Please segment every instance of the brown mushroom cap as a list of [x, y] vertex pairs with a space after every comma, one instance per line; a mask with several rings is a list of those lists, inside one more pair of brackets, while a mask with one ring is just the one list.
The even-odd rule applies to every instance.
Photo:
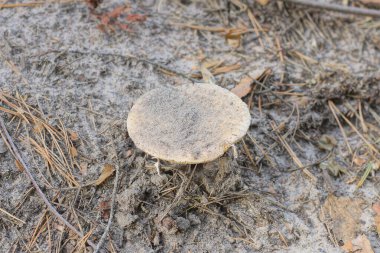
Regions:
[[249, 127], [251, 118], [247, 106], [239, 97], [227, 90], [216, 85], [206, 84], [199, 84], [195, 85], [185, 85], [178, 87], [160, 88], [152, 90], [140, 97], [133, 106], [128, 116], [127, 125], [129, 135], [138, 148], [157, 158], [168, 161], [185, 164], [193, 164], [211, 161], [223, 155], [225, 151], [245, 135]]

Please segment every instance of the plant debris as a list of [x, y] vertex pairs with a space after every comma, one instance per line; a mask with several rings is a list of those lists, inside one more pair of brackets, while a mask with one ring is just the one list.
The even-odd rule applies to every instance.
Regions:
[[100, 185], [104, 182], [112, 175], [115, 170], [113, 166], [109, 164], [105, 164], [107, 165], [104, 165], [103, 169], [101, 173], [101, 174], [98, 179], [94, 181], [94, 185], [98, 186]]
[[[240, 0], [222, 1], [92, 1], [65, 0], [44, 2], [1, 1], [0, 8], [0, 117], [3, 121], [2, 131], [6, 137], [0, 145], [0, 252], [200, 252], [334, 252], [338, 251], [375, 252], [380, 250], [379, 229], [380, 91], [379, 61], [380, 37], [376, 5], [366, 5], [371, 1], [244, 1]], [[183, 86], [215, 85], [234, 92], [245, 102], [251, 116], [247, 123], [247, 134], [219, 158], [211, 162], [188, 165], [174, 164], [148, 155], [137, 147], [128, 132], [127, 118], [140, 96], [154, 89], [176, 89]], [[183, 147], [173, 149], [172, 154], [193, 144], [179, 128]], [[206, 127], [207, 131], [229, 126], [229, 119], [223, 116], [223, 122]], [[208, 98], [189, 105], [215, 109]], [[191, 122], [196, 122], [190, 113], [183, 116], [173, 124]], [[167, 125], [169, 117], [163, 117], [154, 127]], [[169, 147], [168, 143], [157, 143], [158, 150]], [[147, 122], [155, 117], [144, 115]], [[299, 2], [315, 4], [301, 6]], [[172, 108], [176, 112], [180, 103]]]

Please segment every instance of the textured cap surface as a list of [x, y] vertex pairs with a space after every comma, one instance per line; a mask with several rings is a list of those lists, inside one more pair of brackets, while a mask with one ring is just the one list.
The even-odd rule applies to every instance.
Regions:
[[172, 162], [189, 164], [202, 163], [213, 160], [223, 155], [226, 150], [245, 135], [249, 127], [251, 118], [247, 106], [239, 97], [227, 90], [216, 85], [206, 84], [199, 84], [195, 85], [185, 85], [178, 87], [160, 88], [152, 90], [140, 97], [133, 106], [128, 116], [127, 125], [129, 135], [138, 148], [155, 157]]

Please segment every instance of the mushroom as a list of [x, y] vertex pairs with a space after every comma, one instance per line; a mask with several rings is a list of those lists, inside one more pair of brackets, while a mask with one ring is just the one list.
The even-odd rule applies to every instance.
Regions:
[[168, 87], [153, 89], [140, 97], [131, 109], [127, 121], [128, 134], [139, 149], [156, 158], [179, 164], [195, 164], [208, 162], [216, 159], [221, 156], [235, 143], [245, 135], [250, 125], [251, 118], [247, 106], [239, 97], [222, 87], [212, 84], [190, 84], [177, 87]]

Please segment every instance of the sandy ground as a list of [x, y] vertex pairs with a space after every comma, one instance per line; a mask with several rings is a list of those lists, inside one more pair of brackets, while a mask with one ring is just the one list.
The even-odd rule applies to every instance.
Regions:
[[[103, 248], [103, 252], [344, 252], [340, 246], [363, 234], [369, 241], [374, 252], [380, 252], [380, 243], [373, 204], [379, 202], [379, 172], [373, 169], [360, 188], [355, 187], [368, 167], [379, 159], [379, 122], [375, 115], [380, 115], [380, 30], [378, 21], [369, 19], [282, 5], [273, 2], [263, 7], [251, 1], [247, 3], [263, 31], [255, 31], [245, 7], [227, 1], [105, 1], [96, 9], [97, 13], [109, 12], [118, 6], [129, 5], [124, 15], [140, 14], [148, 16], [145, 21], [126, 21], [128, 30], [116, 27], [114, 32], [106, 33], [98, 28], [99, 21], [83, 2], [49, 3], [38, 6], [0, 9], [0, 92], [24, 99], [31, 106], [41, 112], [39, 116], [48, 124], [77, 134], [79, 139], [72, 140], [77, 151], [71, 172], [77, 183], [86, 187], [75, 188], [37, 153], [30, 140], [36, 133], [35, 125], [6, 113], [0, 114], [44, 193], [62, 215], [95, 243], [99, 241], [109, 218], [114, 175], [98, 186], [88, 184], [98, 178], [107, 163], [120, 170], [115, 206], [115, 215]], [[197, 166], [176, 166], [164, 163], [160, 177], [154, 167], [155, 160], [136, 148], [127, 135], [126, 120], [129, 110], [138, 97], [155, 87], [176, 86], [194, 81], [197, 77], [201, 60], [220, 61], [220, 66], [239, 64], [238, 68], [215, 75], [216, 84], [229, 89], [235, 87], [243, 77], [270, 68], [273, 72], [265, 82], [269, 90], [256, 86], [255, 91], [243, 99], [251, 105], [252, 121], [248, 136], [238, 144], [238, 159], [233, 159], [230, 151], [217, 161]], [[14, 157], [0, 141], [0, 220], [0, 252], [65, 252], [92, 251], [89, 246], [83, 247], [79, 238], [67, 229], [51, 214], [33, 188], [28, 177], [15, 164]], [[209, 27], [244, 27], [249, 28], [240, 38], [241, 46], [234, 48], [223, 32], [210, 31]], [[339, 116], [351, 149], [351, 153], [328, 103], [329, 99], [353, 123], [363, 138]], [[332, 136], [337, 142], [331, 151], [319, 147], [322, 135]], [[185, 24], [203, 26], [196, 29], [188, 28]], [[281, 140], [289, 144], [292, 156]], [[372, 143], [372, 151], [362, 138]], [[2, 99], [1, 107], [10, 108]], [[280, 127], [273, 131], [273, 123]], [[368, 132], [362, 125], [368, 123]], [[11, 215], [23, 221], [18, 223]]]

